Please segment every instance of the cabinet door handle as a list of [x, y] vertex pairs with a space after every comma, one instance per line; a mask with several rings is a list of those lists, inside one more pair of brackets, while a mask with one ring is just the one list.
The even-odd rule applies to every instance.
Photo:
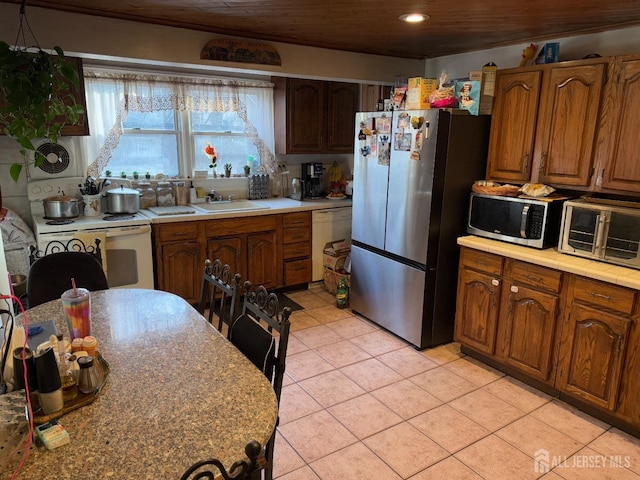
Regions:
[[618, 336], [618, 338], [616, 350], [616, 357], [618, 357], [619, 356], [621, 351], [622, 341], [623, 340], [622, 336]]
[[608, 301], [613, 301], [613, 297], [605, 295], [600, 293], [588, 291], [587, 294], [593, 297], [604, 299]]
[[486, 266], [487, 266], [487, 263], [483, 261], [479, 260], [474, 260], [474, 261], [477, 265]]
[[500, 281], [496, 279], [493, 279], [492, 278], [491, 283], [494, 286], [498, 286], [500, 283]]
[[518, 293], [519, 289], [516, 285], [512, 285], [510, 288], [510, 291], [513, 293]]
[[523, 167], [526, 169], [528, 166], [529, 157], [529, 153], [527, 151], [524, 155], [523, 163]]
[[543, 282], [543, 278], [534, 276], [529, 274], [525, 277], [531, 281], [539, 283]]
[[544, 153], [543, 151], [541, 154], [541, 161], [539, 169], [542, 171], [543, 169], [544, 171], [544, 163], [546, 155], [545, 151]]

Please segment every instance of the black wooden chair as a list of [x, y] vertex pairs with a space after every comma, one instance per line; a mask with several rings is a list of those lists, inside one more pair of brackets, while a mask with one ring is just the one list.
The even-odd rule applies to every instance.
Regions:
[[27, 283], [27, 296], [29, 308], [31, 308], [51, 300], [58, 299], [64, 292], [72, 287], [71, 279], [73, 278], [77, 286], [93, 291], [108, 289], [109, 285], [101, 263], [92, 254], [78, 251], [64, 251], [59, 253], [54, 253], [37, 258], [30, 268]]
[[217, 258], [213, 263], [207, 258], [205, 264], [198, 307], [198, 312], [203, 315], [207, 307], [209, 309], [208, 318], [209, 323], [213, 324], [213, 318], [215, 314], [218, 318], [218, 329], [221, 333], [224, 322], [227, 326], [227, 339], [229, 332], [228, 328], [238, 309], [238, 304], [240, 296], [238, 291], [240, 287], [241, 275], [236, 273], [232, 278], [231, 270], [228, 264], [223, 265]]
[[47, 255], [64, 252], [85, 252], [90, 254], [93, 256], [102, 264], [102, 251], [100, 245], [102, 243], [100, 239], [96, 238], [93, 245], [89, 244], [85, 244], [85, 242], [77, 238], [73, 238], [67, 241], [55, 240], [48, 241], [44, 251], [35, 249], [37, 248], [33, 245], [30, 246], [30, 264], [32, 264], [38, 259]]
[[[269, 293], [263, 285], [253, 291], [251, 282], [247, 281], [244, 285], [245, 294], [241, 314], [231, 325], [229, 331], [229, 340], [258, 368], [262, 371], [272, 384], [279, 406], [285, 367], [286, 354], [290, 330], [289, 316], [292, 310], [287, 306], [280, 311], [278, 299], [275, 293]], [[265, 447], [266, 464], [264, 469], [265, 475], [265, 480], [271, 480], [273, 473], [273, 455], [275, 436], [275, 431]]]
[[[248, 460], [237, 461], [233, 464], [228, 473], [223, 465], [218, 459], [212, 459], [198, 462], [193, 465], [181, 476], [180, 480], [199, 480], [203, 479], [210, 480], [218, 479], [220, 474], [226, 480], [249, 480], [257, 478], [256, 475], [264, 463], [261, 446], [257, 441], [253, 440], [246, 445], [245, 450]], [[213, 466], [213, 469], [203, 469], [208, 466]]]

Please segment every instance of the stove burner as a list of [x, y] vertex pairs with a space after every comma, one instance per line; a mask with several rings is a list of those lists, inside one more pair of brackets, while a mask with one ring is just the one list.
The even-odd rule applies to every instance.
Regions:
[[50, 220], [45, 223], [48, 225], [66, 225], [70, 224], [75, 223], [75, 221], [71, 219], [58, 219], [60, 220], [53, 219], [55, 220]]
[[108, 221], [128, 220], [134, 218], [134, 214], [112, 214], [104, 217], [103, 216], [103, 220]]

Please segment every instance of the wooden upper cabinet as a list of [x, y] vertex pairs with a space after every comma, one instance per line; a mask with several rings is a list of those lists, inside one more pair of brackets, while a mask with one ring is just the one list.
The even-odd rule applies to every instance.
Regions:
[[603, 110], [600, 140], [602, 148], [602, 162], [598, 169], [598, 173], [603, 176], [597, 187], [604, 189], [611, 189], [635, 192], [640, 192], [640, 150], [637, 143], [640, 130], [640, 57], [633, 59], [622, 59], [614, 63], [610, 81], [603, 105]]
[[530, 178], [534, 139], [542, 73], [541, 71], [527, 71], [529, 72], [498, 73], [489, 147], [487, 169], [487, 178], [504, 181], [527, 182]]
[[355, 114], [358, 110], [359, 98], [359, 84], [288, 78], [275, 80], [276, 87], [274, 93], [275, 133], [276, 153], [297, 154], [340, 153], [353, 153]]
[[596, 128], [605, 71], [605, 64], [553, 68], [545, 73], [538, 115], [536, 139], [534, 150], [534, 168], [532, 181], [570, 186], [589, 186], [593, 164]]
[[287, 137], [287, 149], [289, 153], [317, 153], [321, 151], [323, 142], [323, 120], [325, 113], [324, 85], [322, 81], [287, 79], [287, 123], [286, 127]]
[[327, 107], [327, 117], [326, 130], [327, 134], [325, 150], [330, 153], [353, 153], [355, 130], [355, 114], [358, 109], [359, 91], [358, 84], [330, 82], [326, 85]]

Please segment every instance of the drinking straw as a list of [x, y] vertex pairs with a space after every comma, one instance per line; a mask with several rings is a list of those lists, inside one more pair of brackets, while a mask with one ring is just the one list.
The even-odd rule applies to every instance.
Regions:
[[76, 286], [75, 279], [73, 278], [71, 278], [72, 288], [74, 293], [74, 297], [77, 297], [78, 295], [77, 287]]

